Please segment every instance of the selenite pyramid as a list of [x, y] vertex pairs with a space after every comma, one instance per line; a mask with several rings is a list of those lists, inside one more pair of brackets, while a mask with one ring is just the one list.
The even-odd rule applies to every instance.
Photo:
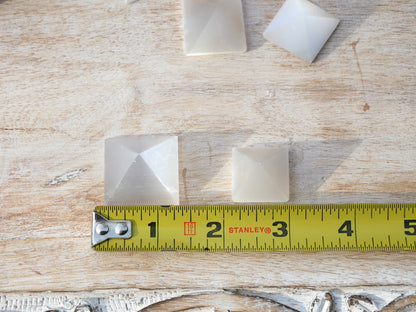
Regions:
[[146, 136], [121, 136], [110, 138], [105, 141], [105, 181], [104, 185], [105, 193], [105, 205], [175, 205], [179, 204], [179, 185], [178, 162], [178, 136], [152, 135]]
[[247, 48], [242, 4], [241, 0], [183, 0], [184, 38], [185, 36], [185, 51], [186, 55], [195, 55], [216, 54], [240, 52], [245, 52]]
[[285, 2], [263, 34], [264, 38], [277, 45], [283, 48], [297, 56], [311, 63], [316, 57], [339, 23], [340, 20], [329, 14], [314, 4], [306, 0], [287, 0]]
[[285, 146], [277, 148], [256, 147], [248, 148], [234, 148], [232, 155], [232, 197], [234, 202], [287, 202], [289, 199], [289, 163], [288, 148]]

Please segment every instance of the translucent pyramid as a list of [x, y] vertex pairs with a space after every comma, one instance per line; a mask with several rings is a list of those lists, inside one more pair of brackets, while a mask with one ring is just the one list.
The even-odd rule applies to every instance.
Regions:
[[232, 158], [233, 165], [232, 174], [232, 196], [234, 202], [287, 202], [289, 199], [289, 164], [288, 147], [273, 148], [253, 147], [251, 148], [234, 148]]
[[184, 23], [185, 51], [186, 55], [194, 55], [215, 54], [241, 52], [245, 52], [247, 48], [246, 41], [244, 20], [241, 0], [183, 0], [183, 15]]
[[311, 63], [315, 58], [338, 25], [340, 21], [314, 4], [306, 0], [287, 0], [285, 2], [263, 34], [264, 38], [277, 45], [283, 48], [297, 56]]
[[178, 136], [150, 135], [148, 136], [121, 136], [110, 138], [105, 141], [105, 181], [104, 185], [105, 193], [105, 205], [175, 205], [179, 204], [178, 148]]

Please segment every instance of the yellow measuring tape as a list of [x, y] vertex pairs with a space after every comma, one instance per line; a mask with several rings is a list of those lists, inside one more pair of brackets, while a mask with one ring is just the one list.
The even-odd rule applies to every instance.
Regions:
[[95, 208], [93, 224], [93, 248], [98, 251], [161, 251], [166, 250], [189, 251], [215, 251], [219, 252], [244, 251], [326, 251], [349, 250], [416, 250], [416, 204], [328, 204], [324, 205], [276, 205], [172, 206], [168, 207], [152, 206], [100, 206]]

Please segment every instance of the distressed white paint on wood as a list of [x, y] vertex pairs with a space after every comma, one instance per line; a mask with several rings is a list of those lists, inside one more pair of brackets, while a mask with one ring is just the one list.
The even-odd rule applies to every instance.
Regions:
[[[337, 311], [344, 312], [362, 312], [375, 311], [386, 312], [401, 311], [415, 306], [416, 302], [415, 287], [398, 286], [380, 287], [372, 287], [323, 288], [284, 288], [232, 289], [193, 289], [158, 290], [120, 289], [115, 295], [113, 291], [98, 291], [74, 293], [32, 293], [0, 294], [0, 310], [5, 311], [43, 311], [47, 310], [60, 311], [114, 311], [121, 312], [140, 311], [147, 312], [170, 311], [204, 312], [225, 311], [260, 311], [323, 312]], [[323, 298], [330, 303], [326, 305], [320, 303]]]
[[182, 253], [100, 254], [90, 250], [91, 210], [103, 202], [104, 139], [115, 135], [179, 134], [182, 204], [200, 204], [231, 203], [231, 148], [261, 143], [288, 142], [290, 146], [291, 203], [414, 202], [416, 197], [416, 77], [415, 4], [411, 1], [315, 0], [317, 4], [343, 21], [311, 66], [263, 40], [262, 33], [283, 1], [271, 0], [244, 1], [248, 52], [244, 54], [190, 58], [184, 56], [181, 6], [179, 0], [140, 1], [127, 5], [122, 1], [47, 1], [1, 0], [0, 8], [0, 291], [84, 291], [133, 287], [150, 289], [169, 288], [206, 288], [304, 286], [416, 285], [416, 254], [411, 252], [337, 253], [194, 254]]

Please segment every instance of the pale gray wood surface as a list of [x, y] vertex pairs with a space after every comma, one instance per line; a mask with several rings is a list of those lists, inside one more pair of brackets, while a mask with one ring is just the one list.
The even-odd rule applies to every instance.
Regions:
[[179, 253], [99, 254], [90, 249], [91, 210], [103, 202], [103, 146], [105, 138], [125, 134], [175, 133], [180, 135], [181, 203], [186, 204], [231, 203], [231, 147], [259, 143], [290, 142], [291, 203], [414, 202], [416, 193], [416, 78], [415, 74], [416, 44], [415, 1], [365, 1], [317, 0], [313, 2], [341, 18], [342, 22], [315, 62], [310, 65], [262, 39], [261, 34], [283, 1], [265, 0], [244, 1], [248, 47], [248, 53], [223, 56], [185, 57], [182, 50], [183, 38], [180, 0], [139, 1], [129, 5], [120, 0], [92, 1], [40, 1], [2, 0], [0, 8], [0, 291], [88, 291], [96, 289], [119, 289], [129, 287], [149, 289], [170, 288], [204, 288], [305, 286], [416, 285], [416, 254], [412, 252], [341, 253], [193, 254]]

